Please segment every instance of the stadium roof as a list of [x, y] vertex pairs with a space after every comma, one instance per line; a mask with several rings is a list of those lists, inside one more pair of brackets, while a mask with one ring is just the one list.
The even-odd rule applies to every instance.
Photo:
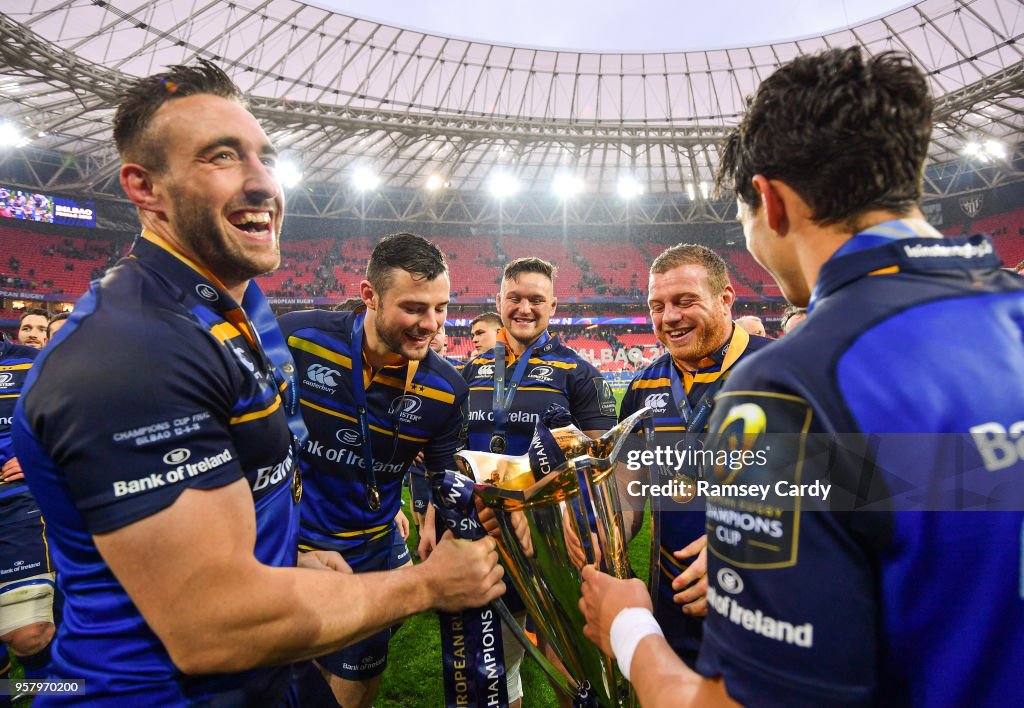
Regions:
[[[559, 174], [581, 178], [586, 193], [613, 194], [621, 178], [634, 177], [649, 194], [686, 195], [695, 203], [704, 202], [699, 186], [712, 180], [721, 139], [741, 115], [745, 97], [784, 60], [823, 48], [859, 44], [874, 53], [892, 49], [906, 51], [926, 70], [939, 104], [930, 161], [956, 173], [981, 171], [984, 188], [1020, 179], [1024, 117], [1024, 4], [1019, 0], [933, 0], [897, 5], [891, 12], [819, 35], [742, 47], [649, 52], [588, 52], [511, 46], [434, 34], [355, 17], [293, 0], [23, 0], [0, 14], [0, 116], [23, 129], [38, 186], [116, 194], [116, 157], [110, 140], [110, 121], [118, 92], [129, 80], [202, 55], [221, 64], [252, 98], [253, 109], [278, 147], [299, 164], [305, 181], [348, 190], [351, 173], [362, 165], [378, 172], [385, 187], [418, 191], [436, 174], [450, 191], [481, 191], [496, 173], [513, 174], [526, 192], [547, 192]], [[962, 156], [966, 142], [1000, 140], [1007, 152], [982, 166]], [[925, 187], [930, 195], [956, 193], [959, 181], [936, 179]], [[709, 44], [730, 35], [717, 26], [708, 29]], [[75, 155], [55, 162], [39, 155]]]

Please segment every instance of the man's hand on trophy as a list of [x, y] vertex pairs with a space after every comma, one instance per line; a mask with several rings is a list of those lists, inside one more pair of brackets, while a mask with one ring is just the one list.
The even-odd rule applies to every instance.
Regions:
[[494, 511], [484, 503], [480, 497], [474, 496], [473, 500], [477, 511], [477, 517], [487, 534], [491, 536], [496, 540], [500, 538], [500, 532], [498, 522]]
[[435, 609], [450, 612], [484, 605], [504, 594], [506, 588], [502, 578], [504, 572], [499, 563], [495, 540], [488, 535], [477, 541], [456, 539], [451, 531], [446, 531], [427, 561], [422, 564], [424, 571], [429, 571], [427, 586], [433, 597], [431, 604]]
[[706, 533], [682, 549], [673, 553], [677, 559], [682, 560], [696, 556], [686, 569], [673, 580], [674, 602], [680, 605], [683, 613], [695, 617], [704, 617], [708, 611], [706, 597], [708, 584], [706, 576], [707, 568], [707, 538]]
[[[562, 522], [563, 534], [569, 559], [577, 570], [582, 570], [584, 566], [590, 563], [580, 537], [577, 532], [568, 505], [563, 505], [562, 514]], [[600, 567], [602, 559], [600, 544], [596, 534], [591, 533], [591, 545], [595, 557], [593, 562]]]
[[525, 557], [530, 558], [534, 557], [534, 550], [528, 521], [526, 515], [521, 511], [513, 511], [509, 513], [512, 525], [516, 538], [521, 550]]
[[652, 603], [647, 589], [644, 583], [638, 579], [620, 580], [599, 571], [592, 564], [583, 568], [582, 596], [579, 602], [579, 607], [585, 618], [586, 622], [583, 633], [607, 655], [614, 657], [610, 641], [611, 623], [622, 610], [633, 607], [652, 610]]

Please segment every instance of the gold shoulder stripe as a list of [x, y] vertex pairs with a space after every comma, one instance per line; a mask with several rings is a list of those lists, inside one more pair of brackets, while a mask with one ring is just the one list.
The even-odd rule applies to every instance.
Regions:
[[[332, 416], [337, 417], [350, 422], [359, 422], [356, 418], [340, 412], [331, 410], [300, 398], [300, 404], [305, 406]], [[423, 443], [427, 442], [427, 438], [417, 437], [399, 433], [400, 439]], [[390, 436], [393, 436], [393, 431], [371, 424], [370, 429], [376, 432]]]
[[300, 398], [300, 404], [326, 414], [351, 422], [359, 422], [356, 418], [343, 413], [326, 408], [313, 403], [303, 398]]
[[242, 335], [230, 322], [223, 322], [216, 325], [210, 329], [210, 333], [220, 342], [223, 343], [230, 339]]
[[350, 357], [339, 354], [308, 340], [293, 335], [288, 338], [288, 346], [315, 355], [351, 370], [352, 364]]
[[420, 384], [416, 383], [412, 383], [409, 388], [409, 392], [420, 395], [449, 404], [455, 403], [453, 394]]
[[279, 408], [281, 403], [281, 398], [275, 393], [273, 402], [266, 408], [239, 416], [230, 418], [228, 423], [233, 425], [242, 423], [261, 418], [267, 417]]
[[536, 357], [531, 357], [528, 363], [533, 364], [542, 364], [551, 366], [556, 368], [567, 369], [573, 369], [577, 367], [577, 363], [573, 362], [566, 362], [547, 360]]
[[29, 369], [32, 365], [31, 361], [26, 363], [11, 365], [4, 366], [0, 366], [0, 371], [7, 371], [24, 370]]
[[671, 386], [671, 382], [669, 378], [665, 377], [654, 379], [643, 379], [635, 381], [631, 386], [636, 389], [657, 388], [668, 386]]

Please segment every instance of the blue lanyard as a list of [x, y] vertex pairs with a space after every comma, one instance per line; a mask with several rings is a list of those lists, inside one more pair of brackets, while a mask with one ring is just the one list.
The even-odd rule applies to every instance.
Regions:
[[[364, 312], [354, 317], [351, 335], [351, 345], [350, 349], [351, 363], [352, 389], [361, 431], [361, 445], [367, 480], [366, 500], [372, 512], [380, 509], [380, 496], [375, 473], [370, 434], [365, 386], [363, 376], [362, 355]], [[393, 434], [397, 440], [401, 418], [394, 417], [392, 421]]]
[[[355, 314], [351, 334], [350, 345], [352, 390], [361, 432], [361, 446], [366, 473], [367, 483], [366, 499], [371, 511], [379, 511], [381, 503], [374, 464], [365, 385], [363, 377], [362, 356], [362, 347], [364, 339], [364, 323], [366, 312]], [[397, 403], [397, 407], [391, 420], [394, 447], [392, 457], [399, 440], [401, 421], [401, 405]], [[407, 392], [416, 370], [418, 362], [406, 361], [407, 370], [403, 397]]]
[[263, 293], [255, 281], [251, 281], [244, 294], [242, 306], [252, 325], [252, 330], [264, 353], [275, 369], [284, 379], [288, 391], [285, 409], [288, 423], [298, 449], [301, 449], [308, 437], [308, 431], [298, 410], [299, 400], [297, 389], [295, 364], [274, 315]]
[[492, 406], [493, 410], [494, 436], [504, 438], [507, 430], [508, 415], [517, 390], [524, 376], [534, 350], [545, 345], [551, 339], [550, 334], [545, 331], [538, 340], [527, 348], [517, 362], [506, 392], [505, 388], [506, 384], [505, 380], [507, 371], [505, 358], [506, 346], [504, 342], [498, 341], [495, 346], [494, 355], [495, 368]]
[[677, 368], [675, 364], [671, 362], [670, 369], [670, 380], [672, 396], [677, 405], [680, 417], [688, 432], [700, 433], [709, 417], [714, 395], [724, 382], [724, 371], [719, 379], [708, 386], [702, 395], [695, 409], [691, 404], [686, 393]]

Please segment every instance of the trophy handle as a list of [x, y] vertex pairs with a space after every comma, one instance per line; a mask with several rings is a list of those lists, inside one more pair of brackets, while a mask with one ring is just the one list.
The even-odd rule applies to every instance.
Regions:
[[632, 414], [605, 433], [597, 440], [595, 456], [607, 461], [601, 466], [613, 466], [622, 448], [628, 440], [630, 435], [639, 423], [652, 418], [653, 412], [650, 407], [644, 407]]

